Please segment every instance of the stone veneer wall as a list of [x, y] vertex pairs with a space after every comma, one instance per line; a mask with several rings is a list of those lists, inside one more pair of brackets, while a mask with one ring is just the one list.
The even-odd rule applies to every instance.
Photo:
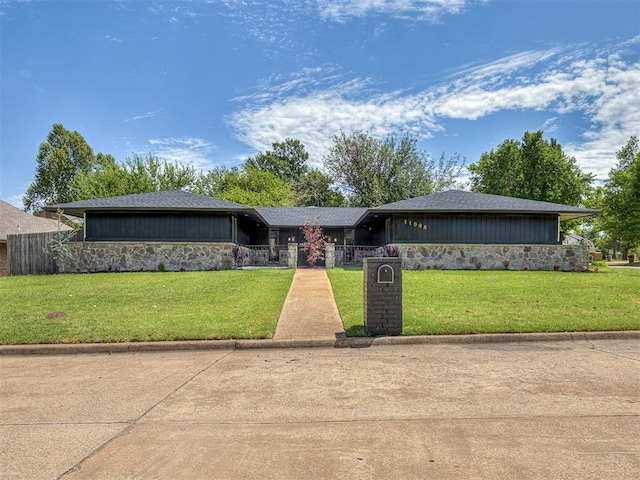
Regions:
[[532, 270], [565, 271], [587, 271], [589, 264], [587, 247], [575, 245], [510, 245], [502, 244], [498, 245], [464, 244], [397, 244], [402, 258], [403, 268], [408, 270], [425, 269], [468, 270]]
[[74, 273], [101, 272], [146, 271], [158, 271], [161, 263], [166, 271], [178, 271], [182, 269], [190, 271], [217, 270], [226, 270], [232, 268], [232, 243], [209, 243], [127, 242], [69, 242], [68, 246], [71, 258], [63, 261], [58, 267], [59, 272]]

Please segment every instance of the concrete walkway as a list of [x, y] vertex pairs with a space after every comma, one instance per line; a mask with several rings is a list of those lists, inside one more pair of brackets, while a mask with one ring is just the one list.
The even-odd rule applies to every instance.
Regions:
[[342, 322], [336, 305], [331, 286], [325, 270], [317, 268], [297, 269], [281, 313], [273, 340], [334, 340], [345, 336]]

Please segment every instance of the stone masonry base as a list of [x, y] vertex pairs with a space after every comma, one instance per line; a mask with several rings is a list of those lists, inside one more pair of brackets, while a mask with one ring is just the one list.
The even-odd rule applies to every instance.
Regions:
[[[71, 273], [126, 271], [136, 271], [223, 270], [232, 268], [232, 243], [105, 242], [69, 242], [68, 247], [72, 257], [60, 263], [58, 271]], [[462, 270], [519, 270], [588, 271], [589, 259], [587, 247], [572, 245], [485, 245], [463, 244], [397, 244], [402, 260], [402, 268], [408, 270], [431, 269]], [[290, 258], [297, 259], [297, 245], [289, 245], [293, 252]], [[289, 263], [289, 268], [296, 268], [295, 263]]]
[[226, 270], [232, 268], [232, 243], [161, 243], [147, 242], [143, 243], [135, 242], [72, 242], [67, 244], [72, 257], [60, 263], [57, 270], [68, 273], [144, 271], [158, 271], [162, 269], [169, 271], [182, 271]]
[[403, 269], [411, 270], [428, 269], [461, 270], [529, 270], [565, 271], [584, 271], [588, 270], [589, 263], [587, 247], [575, 245], [507, 245], [441, 244], [397, 244], [403, 264]]

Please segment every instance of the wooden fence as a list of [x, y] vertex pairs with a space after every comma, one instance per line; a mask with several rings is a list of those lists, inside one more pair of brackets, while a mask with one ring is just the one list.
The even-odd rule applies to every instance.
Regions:
[[51, 274], [57, 272], [56, 264], [51, 255], [44, 252], [48, 248], [51, 240], [58, 232], [49, 232], [45, 233], [13, 234], [7, 236], [7, 275]]
[[56, 273], [56, 268], [55, 263], [51, 256], [44, 252], [55, 232], [48, 232], [46, 233], [16, 234], [7, 236], [7, 275], [14, 275], [43, 274], [50, 273]]

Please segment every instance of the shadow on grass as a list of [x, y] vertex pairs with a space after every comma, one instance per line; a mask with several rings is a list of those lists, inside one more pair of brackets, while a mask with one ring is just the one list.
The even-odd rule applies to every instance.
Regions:
[[347, 337], [369, 337], [369, 333], [365, 330], [364, 326], [352, 326], [348, 328], [345, 331]]

